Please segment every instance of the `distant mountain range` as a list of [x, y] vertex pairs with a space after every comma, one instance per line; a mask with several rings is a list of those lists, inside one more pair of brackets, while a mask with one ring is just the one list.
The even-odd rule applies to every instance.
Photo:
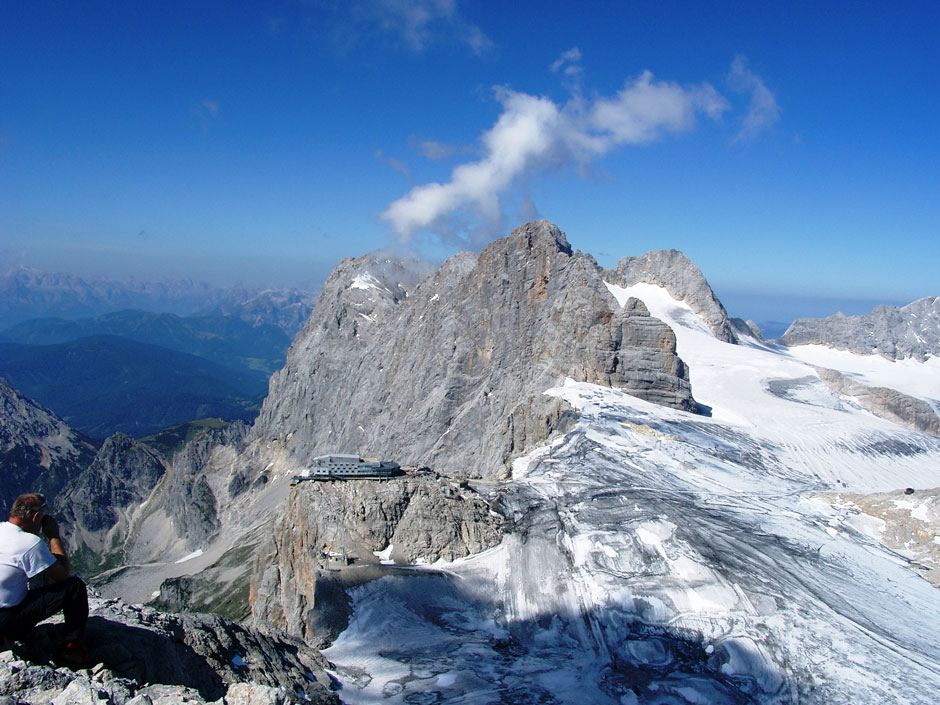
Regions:
[[262, 371], [239, 371], [193, 355], [116, 336], [91, 336], [56, 345], [29, 345], [18, 343], [0, 343], [0, 375], [28, 397], [53, 410], [72, 427], [94, 437], [102, 438], [118, 431], [137, 437], [152, 433], [167, 426], [206, 417], [251, 420], [256, 415], [268, 376]]
[[137, 310], [126, 310], [94, 317], [71, 320], [60, 318], [44, 318], [27, 320], [0, 332], [0, 341], [32, 345], [51, 345], [68, 343], [89, 336], [118, 336], [132, 340], [198, 356], [245, 373], [257, 372], [263, 374], [254, 376], [259, 380], [280, 368], [291, 339], [280, 327], [266, 323], [251, 324], [234, 315], [218, 313], [193, 315], [184, 317], [170, 313], [154, 313]]
[[167, 312], [182, 315], [216, 312], [237, 317], [254, 325], [267, 324], [279, 326], [290, 338], [300, 329], [315, 303], [317, 289], [222, 287], [191, 280], [143, 281], [134, 280], [88, 279], [61, 272], [47, 272], [19, 266], [0, 275], [0, 330], [32, 318], [57, 317], [67, 319], [85, 318], [128, 309]]
[[172, 424], [207, 416], [252, 420], [270, 375], [282, 366], [287, 349], [311, 312], [317, 293], [295, 289], [222, 288], [195, 281], [146, 282], [92, 279], [19, 267], [0, 276], [0, 375], [85, 433], [100, 438], [119, 431], [138, 437]]
[[788, 346], [814, 344], [824, 345], [861, 354], [877, 354], [890, 360], [913, 358], [922, 362], [932, 356], [936, 356], [940, 346], [940, 297], [931, 296], [913, 302], [903, 307], [883, 305], [875, 308], [871, 314], [860, 316], [847, 316], [839, 314], [822, 319], [804, 318], [796, 319], [779, 341]]

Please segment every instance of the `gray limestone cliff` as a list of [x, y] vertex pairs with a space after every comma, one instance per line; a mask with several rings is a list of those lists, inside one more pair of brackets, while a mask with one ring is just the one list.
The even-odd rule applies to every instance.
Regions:
[[571, 425], [573, 414], [559, 401], [542, 393], [567, 377], [617, 387], [642, 398], [686, 410], [696, 409], [685, 366], [675, 353], [675, 334], [634, 299], [621, 309], [604, 285], [605, 273], [590, 256], [573, 251], [562, 231], [544, 220], [518, 227], [510, 236], [493, 242], [478, 255], [458, 254], [416, 286], [408, 286], [378, 269], [369, 257], [342, 261], [326, 282], [312, 316], [291, 347], [285, 367], [272, 378], [268, 396], [252, 432], [252, 440], [282, 445], [301, 466], [317, 455], [330, 452], [355, 452], [433, 468], [451, 476], [478, 477], [507, 472], [509, 461]]
[[839, 314], [822, 319], [802, 318], [794, 321], [779, 341], [788, 346], [818, 344], [862, 354], [878, 354], [890, 360], [910, 358], [923, 361], [932, 356], [940, 356], [940, 297], [926, 297], [901, 308], [893, 306], [877, 306], [871, 314], [860, 316], [847, 316]]
[[64, 487], [74, 480], [94, 459], [98, 442], [74, 430], [52, 412], [25, 397], [0, 376], [0, 490], [0, 510], [4, 519], [13, 501], [19, 494], [30, 491], [43, 493], [51, 499]]
[[49, 662], [59, 639], [57, 619], [41, 624], [19, 644], [6, 644], [0, 652], [0, 703], [13, 705], [93, 703], [97, 705], [197, 705], [297, 705], [301, 703], [341, 705], [326, 671], [327, 663], [316, 650], [283, 633], [259, 631], [211, 614], [170, 615], [120, 601], [92, 598], [85, 642], [95, 666], [73, 672]]
[[187, 443], [172, 457], [171, 470], [164, 490], [161, 494], [161, 505], [165, 512], [175, 520], [178, 533], [190, 549], [202, 548], [219, 528], [217, 498], [207, 478], [205, 469], [215, 450], [220, 447], [238, 447], [247, 432], [247, 428], [243, 422], [235, 422], [219, 429], [205, 429], [201, 435]]
[[387, 551], [386, 559], [407, 563], [452, 560], [493, 547], [502, 539], [503, 519], [491, 509], [485, 500], [466, 485], [427, 472], [380, 481], [358, 480], [330, 482], [305, 481], [298, 484], [291, 493], [279, 521], [259, 549], [252, 577], [250, 598], [254, 623], [273, 626], [317, 644], [329, 643], [346, 625], [348, 606], [342, 589], [355, 581], [376, 578], [376, 552]]
[[701, 271], [682, 253], [676, 250], [650, 251], [642, 256], [623, 257], [617, 264], [610, 282], [626, 287], [639, 283], [655, 284], [664, 288], [675, 298], [684, 301], [703, 318], [718, 339], [730, 343], [737, 343], [737, 337], [724, 307], [717, 298]]

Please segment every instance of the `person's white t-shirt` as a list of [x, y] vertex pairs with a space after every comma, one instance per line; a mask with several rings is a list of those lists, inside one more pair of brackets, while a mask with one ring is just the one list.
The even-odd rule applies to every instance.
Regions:
[[9, 522], [1, 522], [0, 527], [0, 607], [10, 607], [18, 605], [25, 598], [28, 588], [28, 580], [53, 565], [56, 561], [47, 544], [39, 537], [25, 531], [18, 526]]

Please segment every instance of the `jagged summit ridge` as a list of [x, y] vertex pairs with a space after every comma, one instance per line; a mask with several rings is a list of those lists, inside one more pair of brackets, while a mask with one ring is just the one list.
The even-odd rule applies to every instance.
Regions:
[[812, 344], [825, 345], [862, 354], [878, 354], [888, 359], [895, 360], [913, 358], [922, 362], [932, 356], [940, 356], [940, 297], [926, 297], [901, 308], [885, 305], [876, 307], [871, 314], [859, 316], [846, 316], [840, 313], [823, 319], [803, 318], [794, 321], [779, 341], [789, 346]]
[[[605, 288], [605, 273], [589, 255], [573, 251], [563, 231], [546, 221], [535, 221], [490, 244], [478, 255], [459, 253], [411, 290], [390, 288], [388, 278], [374, 274], [366, 257], [342, 262], [327, 281], [312, 316], [292, 346], [285, 367], [272, 378], [270, 392], [255, 427], [254, 438], [283, 443], [301, 463], [321, 453], [356, 450], [409, 463], [428, 464], [447, 474], [487, 475], [505, 468], [509, 460], [566, 425], [564, 405], [543, 396], [543, 391], [569, 377], [617, 387], [647, 399], [690, 411], [695, 408], [686, 368], [675, 352], [675, 338], [668, 326], [652, 318], [637, 300], [621, 308]], [[366, 269], [376, 282], [363, 276]]]

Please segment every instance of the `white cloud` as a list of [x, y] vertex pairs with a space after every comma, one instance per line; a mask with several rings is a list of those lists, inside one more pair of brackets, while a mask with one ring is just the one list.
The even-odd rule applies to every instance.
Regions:
[[427, 159], [434, 161], [440, 161], [448, 158], [452, 156], [457, 152], [456, 148], [450, 145], [432, 140], [423, 140], [418, 144], [418, 148], [421, 154]]
[[749, 92], [751, 96], [748, 110], [742, 121], [742, 128], [736, 139], [744, 139], [751, 138], [760, 132], [774, 124], [779, 118], [780, 108], [774, 95], [766, 86], [762, 78], [751, 71], [748, 66], [746, 57], [738, 55], [733, 61], [729, 78], [732, 88], [740, 92]]
[[[584, 166], [592, 160], [622, 145], [649, 143], [670, 132], [688, 131], [694, 127], [699, 112], [716, 119], [729, 107], [727, 101], [708, 83], [686, 87], [670, 82], [656, 81], [650, 72], [628, 81], [615, 96], [586, 101], [577, 94], [565, 104], [504, 88], [496, 88], [496, 98], [502, 105], [502, 112], [495, 124], [481, 136], [483, 158], [455, 167], [448, 183], [431, 183], [414, 187], [408, 194], [390, 204], [380, 217], [390, 223], [401, 241], [408, 241], [417, 230], [430, 229], [440, 233], [450, 232], [455, 216], [468, 214], [491, 224], [500, 224], [503, 214], [503, 203], [512, 188], [529, 174], [574, 163]], [[565, 60], [574, 60], [574, 50], [570, 50]]]
[[551, 66], [552, 72], [558, 72], [561, 68], [567, 64], [571, 65], [580, 62], [582, 55], [578, 47], [574, 47], [564, 52]]
[[582, 55], [578, 47], [574, 47], [562, 53], [558, 59], [550, 65], [550, 70], [554, 73], [562, 73], [564, 85], [574, 94], [579, 94], [581, 90], [581, 81], [583, 74], [583, 68], [580, 62]]
[[453, 42], [465, 44], [476, 54], [481, 54], [491, 47], [492, 43], [479, 27], [467, 20], [458, 9], [456, 0], [366, 0], [353, 3], [350, 7], [353, 17], [360, 22], [371, 25], [381, 33], [393, 37], [411, 50], [421, 52], [434, 43]]
[[410, 172], [406, 164], [400, 160], [386, 156], [383, 150], [380, 149], [375, 151], [375, 158], [381, 162], [387, 165], [407, 178], [410, 179]]
[[550, 67], [551, 71], [555, 73], [559, 72], [563, 67], [566, 74], [576, 73], [580, 73], [582, 69], [580, 62], [582, 55], [578, 47], [574, 47], [564, 52], [560, 56]]

